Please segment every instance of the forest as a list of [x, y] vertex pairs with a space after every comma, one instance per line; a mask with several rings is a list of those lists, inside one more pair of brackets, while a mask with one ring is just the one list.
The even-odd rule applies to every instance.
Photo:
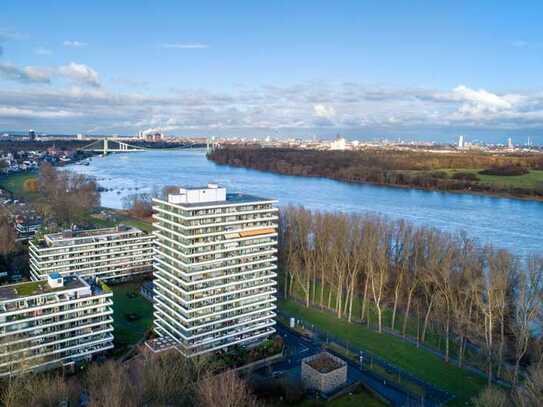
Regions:
[[433, 190], [497, 194], [536, 198], [543, 198], [543, 175], [540, 182], [530, 187], [507, 183], [483, 182], [477, 174], [465, 170], [480, 170], [482, 175], [488, 174], [510, 176], [543, 170], [543, 154], [494, 154], [479, 152], [442, 153], [410, 150], [370, 149], [355, 151], [327, 151], [273, 148], [263, 148], [249, 144], [248, 146], [227, 146], [213, 151], [208, 154], [209, 159], [219, 164], [238, 166], [288, 175], [323, 177], [342, 181], [419, 188]]
[[394, 221], [378, 216], [320, 212], [297, 207], [288, 207], [280, 214], [279, 259], [283, 297], [333, 313], [339, 318], [353, 323], [364, 324], [383, 334], [399, 335], [438, 350], [445, 361], [463, 367], [468, 365], [485, 371], [490, 385], [494, 379], [502, 379], [515, 385], [533, 371], [543, 377], [543, 339], [533, 327], [542, 325], [543, 271], [543, 257], [533, 256], [521, 259], [506, 251], [488, 246], [482, 247], [463, 233], [452, 234], [425, 227], [417, 227], [405, 221]]

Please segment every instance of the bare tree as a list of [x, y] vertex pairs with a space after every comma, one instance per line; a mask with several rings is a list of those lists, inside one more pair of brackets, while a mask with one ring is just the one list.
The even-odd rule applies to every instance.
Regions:
[[543, 258], [532, 256], [527, 261], [527, 267], [525, 271], [518, 274], [518, 279], [515, 292], [515, 314], [513, 320], [513, 327], [512, 331], [515, 341], [515, 365], [513, 378], [514, 384], [518, 383], [520, 361], [526, 354], [531, 336], [534, 323], [541, 318], [542, 313], [543, 285]]
[[472, 400], [474, 407], [510, 407], [511, 403], [506, 393], [502, 389], [492, 386], [488, 386], [475, 398]]
[[196, 405], [204, 407], [255, 407], [259, 405], [256, 398], [251, 393], [246, 383], [233, 371], [230, 370], [218, 375], [206, 377], [199, 382], [197, 389], [197, 401]]
[[16, 247], [16, 233], [13, 222], [11, 220], [8, 212], [0, 207], [0, 255], [6, 255], [14, 251]]

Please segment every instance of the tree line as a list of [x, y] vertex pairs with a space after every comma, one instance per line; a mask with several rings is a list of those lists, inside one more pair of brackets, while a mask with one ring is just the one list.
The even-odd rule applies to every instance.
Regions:
[[321, 177], [351, 182], [365, 182], [383, 185], [408, 186], [427, 189], [450, 191], [470, 191], [484, 193], [502, 193], [523, 196], [543, 196], [543, 185], [533, 188], [503, 186], [478, 182], [477, 178], [472, 179], [450, 176], [446, 170], [479, 169], [483, 170], [493, 169], [494, 173], [500, 172], [499, 168], [523, 168], [527, 170], [543, 170], [543, 154], [532, 153], [528, 154], [507, 154], [501, 155], [479, 152], [445, 153], [432, 153], [421, 151], [414, 151], [375, 149], [369, 149], [358, 151], [324, 151], [278, 148], [263, 148], [252, 145], [220, 148], [209, 153], [208, 158], [219, 164], [238, 166], [289, 175]]
[[314, 306], [334, 312], [339, 319], [368, 324], [381, 333], [388, 331], [415, 338], [418, 343], [441, 349], [444, 360], [463, 366], [469, 356], [469, 362], [485, 369], [490, 383], [496, 377], [518, 382], [524, 367], [530, 365], [543, 366], [543, 340], [541, 336], [543, 287], [543, 257], [533, 256], [521, 260], [507, 251], [488, 246], [481, 247], [464, 233], [451, 234], [424, 227], [417, 227], [405, 221], [394, 221], [380, 216], [319, 212], [297, 207], [289, 207], [281, 211], [279, 257], [283, 297], [298, 299], [307, 307]]
[[216, 374], [213, 362], [210, 358], [184, 358], [177, 352], [173, 351], [156, 355], [145, 351], [137, 357], [126, 362], [110, 360], [101, 364], [94, 363], [88, 366], [86, 370], [74, 376], [70, 376], [54, 373], [31, 374], [4, 379], [0, 392], [0, 404], [5, 407], [20, 407], [24, 406], [53, 407], [64, 405], [79, 405], [83, 398], [89, 407], [183, 406], [219, 407], [256, 407], [260, 404], [245, 381], [231, 370]]

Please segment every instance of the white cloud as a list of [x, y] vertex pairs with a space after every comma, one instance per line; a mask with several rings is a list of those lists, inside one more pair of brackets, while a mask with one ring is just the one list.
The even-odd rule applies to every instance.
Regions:
[[335, 109], [331, 106], [329, 106], [322, 104], [317, 104], [313, 106], [313, 112], [316, 117], [331, 119], [335, 117], [336, 113]]
[[4, 79], [18, 82], [23, 83], [46, 83], [50, 82], [50, 74], [48, 70], [41, 68], [29, 66], [24, 67], [20, 67], [10, 64], [4, 64], [0, 63], [0, 78]]
[[67, 65], [62, 66], [57, 70], [61, 75], [70, 79], [90, 86], [99, 87], [100, 84], [97, 72], [93, 69], [84, 64], [80, 64], [72, 62]]
[[201, 49], [208, 48], [210, 47], [206, 44], [198, 43], [163, 43], [159, 45], [160, 48], [171, 49]]
[[514, 97], [500, 96], [482, 89], [478, 90], [474, 90], [463, 85], [460, 85], [453, 89], [452, 94], [452, 98], [464, 103], [459, 108], [460, 112], [476, 114], [488, 112], [496, 112], [510, 109], [513, 107]]
[[15, 118], [42, 118], [49, 119], [58, 118], [77, 117], [82, 114], [73, 112], [59, 110], [53, 111], [39, 111], [28, 109], [24, 109], [13, 107], [0, 107], [0, 117]]
[[[69, 131], [74, 128], [126, 134], [132, 134], [143, 129], [160, 129], [171, 132], [187, 130], [212, 131], [232, 130], [232, 135], [241, 128], [248, 132], [255, 130], [292, 129], [309, 132], [313, 129], [360, 129], [364, 131], [409, 131], [449, 129], [518, 129], [537, 128], [543, 130], [543, 92], [530, 92], [501, 93], [485, 89], [472, 89], [462, 84], [446, 92], [428, 89], [388, 88], [351, 83], [340, 84], [308, 82], [286, 87], [268, 86], [254, 88], [240, 87], [227, 93], [193, 89], [175, 89], [164, 97], [134, 92], [114, 92], [105, 86], [98, 86], [99, 74], [87, 65], [73, 63], [62, 67], [41, 68], [33, 67], [18, 68], [11, 65], [0, 65], [0, 76], [26, 83], [51, 82], [50, 86], [35, 86], [16, 89], [0, 86], [0, 105], [4, 109], [0, 119], [0, 127], [41, 127], [50, 131]], [[65, 119], [54, 121], [55, 115]]]
[[79, 48], [86, 47], [88, 44], [84, 42], [68, 40], [65, 40], [63, 43], [64, 46], [68, 47]]

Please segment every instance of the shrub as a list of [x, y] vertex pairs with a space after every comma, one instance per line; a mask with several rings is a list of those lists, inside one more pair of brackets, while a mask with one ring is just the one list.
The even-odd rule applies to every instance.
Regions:
[[529, 173], [529, 169], [524, 167], [516, 166], [504, 166], [500, 167], [494, 167], [480, 171], [479, 174], [483, 175], [506, 176], [517, 176], [524, 175]]
[[456, 180], [469, 181], [478, 181], [480, 180], [477, 174], [468, 172], [457, 172], [451, 177]]
[[37, 192], [39, 187], [39, 184], [36, 178], [30, 178], [26, 180], [25, 179], [23, 186], [24, 190], [27, 192]]
[[432, 178], [441, 179], [446, 179], [450, 177], [446, 171], [435, 171], [430, 173], [430, 177]]

